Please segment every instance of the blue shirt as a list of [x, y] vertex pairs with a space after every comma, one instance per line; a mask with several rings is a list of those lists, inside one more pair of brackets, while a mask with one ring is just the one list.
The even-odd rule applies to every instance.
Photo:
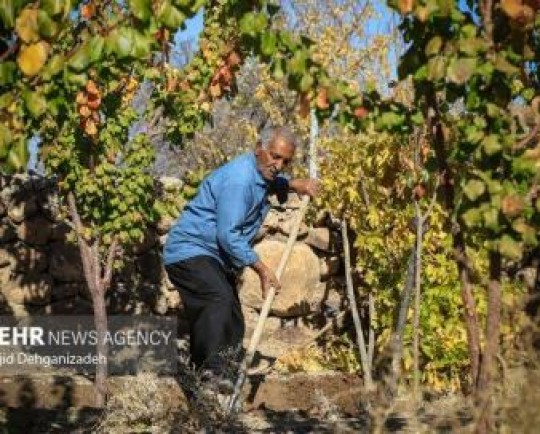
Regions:
[[273, 182], [266, 182], [257, 169], [255, 156], [252, 151], [236, 158], [214, 171], [201, 183], [197, 195], [187, 205], [179, 218], [170, 231], [164, 249], [164, 264], [170, 264], [201, 255], [214, 257], [226, 267], [240, 268], [254, 263], [259, 259], [251, 244], [269, 210], [267, 195], [274, 190], [279, 192], [288, 189], [288, 181], [279, 175]]

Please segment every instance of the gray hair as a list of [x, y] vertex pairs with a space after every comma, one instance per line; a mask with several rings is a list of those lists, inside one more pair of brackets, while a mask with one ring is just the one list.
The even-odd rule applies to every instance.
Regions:
[[280, 139], [284, 142], [296, 148], [297, 146], [297, 139], [294, 133], [287, 127], [269, 127], [264, 128], [259, 134], [259, 143], [263, 149], [268, 149], [268, 147], [274, 140]]

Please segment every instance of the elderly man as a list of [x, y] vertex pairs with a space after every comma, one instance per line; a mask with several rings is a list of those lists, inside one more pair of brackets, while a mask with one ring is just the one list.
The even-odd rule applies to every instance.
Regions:
[[279, 174], [291, 163], [296, 147], [295, 137], [286, 128], [278, 128], [264, 132], [254, 152], [249, 152], [238, 157], [214, 171], [202, 182], [197, 195], [187, 206], [169, 234], [164, 250], [164, 261], [169, 278], [179, 291], [185, 307], [190, 329], [190, 349], [192, 360], [197, 367], [204, 369], [205, 373], [220, 377], [223, 366], [222, 350], [240, 347], [244, 334], [244, 320], [235, 283], [235, 274], [244, 267], [251, 267], [259, 276], [264, 297], [267, 290], [272, 286], [279, 290], [280, 284], [274, 273], [258, 256], [251, 245], [269, 209], [267, 198], [269, 194], [284, 192], [290, 189], [300, 194], [314, 196], [317, 192], [318, 184], [317, 180], [303, 179], [288, 180]]

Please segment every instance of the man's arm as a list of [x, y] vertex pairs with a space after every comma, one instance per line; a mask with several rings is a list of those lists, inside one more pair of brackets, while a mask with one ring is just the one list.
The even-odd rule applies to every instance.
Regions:
[[293, 179], [289, 180], [289, 188], [298, 194], [303, 195], [307, 195], [313, 198], [317, 196], [319, 192], [320, 186], [320, 181], [316, 179], [310, 178], [301, 178], [297, 179]]
[[241, 235], [241, 228], [245, 221], [248, 209], [248, 204], [252, 201], [250, 187], [242, 185], [231, 185], [218, 197], [217, 204], [217, 233], [218, 243], [225, 252], [232, 263], [237, 267], [250, 266], [260, 277], [263, 298], [272, 285], [278, 293], [281, 286], [274, 272], [260, 260], [256, 253], [249, 244], [245, 236]]

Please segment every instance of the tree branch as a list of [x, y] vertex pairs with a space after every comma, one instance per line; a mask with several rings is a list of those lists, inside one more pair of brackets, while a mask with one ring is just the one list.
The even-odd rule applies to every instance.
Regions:
[[105, 291], [110, 284], [112, 277], [112, 273], [116, 251], [118, 244], [117, 237], [114, 237], [112, 242], [108, 250], [106, 262], [104, 270], [104, 275], [101, 282], [103, 287]]
[[527, 146], [531, 140], [533, 140], [538, 133], [540, 129], [540, 125], [538, 122], [529, 133], [529, 134], [513, 146], [512, 150], [515, 151], [521, 150]]

